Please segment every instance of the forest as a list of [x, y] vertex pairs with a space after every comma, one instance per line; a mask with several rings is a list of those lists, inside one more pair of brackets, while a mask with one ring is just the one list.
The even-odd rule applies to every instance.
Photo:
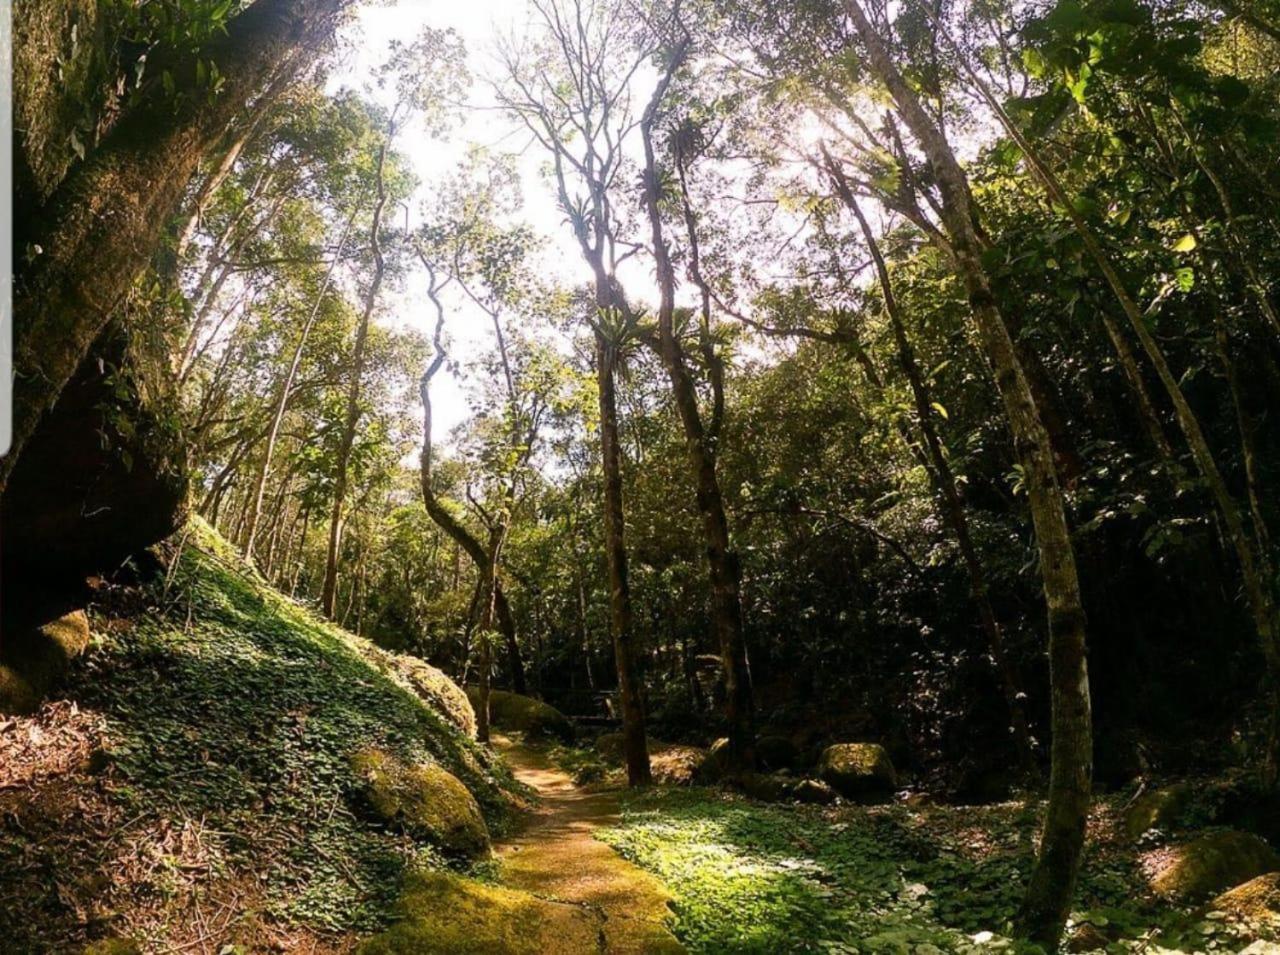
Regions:
[[0, 462], [0, 953], [827, 953], [1280, 952], [1280, 2], [1272, 0], [399, 0], [14, 0], [12, 7], [13, 440]]

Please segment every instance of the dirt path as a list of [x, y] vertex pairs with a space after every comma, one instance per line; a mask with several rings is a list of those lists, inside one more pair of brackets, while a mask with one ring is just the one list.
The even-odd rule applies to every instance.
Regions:
[[596, 828], [617, 823], [621, 806], [617, 792], [588, 793], [576, 786], [568, 775], [551, 764], [543, 754], [496, 734], [493, 741], [518, 778], [538, 792], [542, 802], [520, 834], [494, 847], [502, 868], [502, 883], [544, 899], [581, 905], [599, 925], [599, 951], [614, 955], [684, 952], [683, 948], [667, 928], [670, 894], [658, 880], [620, 857], [614, 850], [594, 838]]

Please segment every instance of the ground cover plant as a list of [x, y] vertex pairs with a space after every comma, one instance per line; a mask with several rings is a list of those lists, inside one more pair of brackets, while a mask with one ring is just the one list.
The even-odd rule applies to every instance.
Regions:
[[64, 740], [29, 735], [22, 743], [7, 738], [6, 773], [18, 773], [24, 755], [27, 775], [5, 787], [0, 853], [7, 875], [0, 935], [19, 950], [38, 950], [101, 934], [126, 936], [148, 945], [181, 945], [214, 931], [254, 949], [271, 941], [300, 945], [316, 938], [341, 948], [341, 939], [386, 925], [408, 869], [463, 866], [425, 841], [371, 815], [351, 760], [362, 747], [378, 746], [407, 761], [441, 764], [476, 794], [492, 829], [500, 832], [516, 788], [504, 767], [402, 684], [368, 660], [368, 645], [274, 592], [213, 532], [197, 521], [164, 551], [174, 562], [140, 590], [104, 595], [104, 599], [136, 601], [136, 614], [96, 618], [101, 634], [73, 677], [77, 716], [53, 722], [75, 738], [80, 761], [49, 767]]
[[[664, 881], [674, 892], [675, 932], [692, 952], [979, 952], [997, 950], [1035, 951], [1006, 937], [1021, 900], [1021, 888], [1032, 861], [1039, 805], [1006, 803], [988, 806], [855, 806], [829, 809], [764, 804], [719, 789], [661, 789], [627, 798], [622, 824], [597, 836]], [[1078, 950], [1139, 951], [1236, 951], [1260, 939], [1280, 938], [1280, 924], [1232, 919], [1204, 907], [1168, 905], [1153, 897], [1142, 872], [1142, 852], [1115, 834], [1115, 814], [1122, 800], [1107, 800], [1096, 809], [1091, 823], [1093, 839], [1070, 928], [1090, 944]]]

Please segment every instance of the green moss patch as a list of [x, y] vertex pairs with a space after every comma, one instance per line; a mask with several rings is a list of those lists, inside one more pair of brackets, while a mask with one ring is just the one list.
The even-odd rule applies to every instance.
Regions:
[[[71, 673], [70, 696], [104, 725], [100, 767], [80, 768], [5, 796], [0, 823], [0, 866], [11, 902], [0, 916], [0, 935], [18, 952], [114, 935], [137, 939], [148, 949], [180, 945], [216, 928], [217, 937], [253, 949], [307, 947], [299, 938], [378, 931], [388, 923], [409, 869], [447, 865], [438, 834], [388, 822], [370, 811], [355, 755], [373, 747], [402, 765], [437, 767], [452, 799], [466, 792], [485, 819], [471, 822], [501, 829], [516, 785], [505, 768], [445, 715], [367, 659], [367, 645], [273, 591], [203, 524], [195, 521], [169, 579], [130, 599], [149, 608], [128, 617], [101, 613], [93, 622], [100, 639]], [[85, 914], [99, 912], [105, 923], [86, 926]], [[200, 927], [216, 911], [217, 926]]]
[[432, 955], [439, 952], [454, 955], [541, 955], [548, 952], [585, 953], [598, 951], [599, 922], [580, 906], [546, 901], [524, 892], [484, 884], [438, 872], [417, 875], [409, 882], [400, 910], [400, 920], [392, 929], [360, 946], [360, 955]]
[[[626, 795], [622, 824], [596, 834], [626, 857], [657, 876], [674, 893], [675, 933], [691, 952], [716, 953], [857, 952], [870, 953], [987, 952], [1014, 947], [1004, 938], [1020, 903], [1032, 861], [1041, 806], [1006, 804], [978, 807], [849, 806], [837, 809], [761, 804], [721, 791], [696, 788]], [[1116, 834], [1091, 841], [1071, 926], [1071, 938], [1100, 938], [1111, 952], [1237, 950], [1256, 938], [1272, 939], [1278, 929], [1205, 917], [1201, 909], [1164, 903], [1148, 891], [1139, 859], [1130, 845]], [[1117, 828], [1115, 808], [1104, 804], [1098, 824], [1106, 834]]]

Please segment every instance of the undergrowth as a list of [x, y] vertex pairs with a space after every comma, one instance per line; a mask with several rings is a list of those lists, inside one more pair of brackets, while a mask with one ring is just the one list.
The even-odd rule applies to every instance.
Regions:
[[[106, 799], [89, 800], [103, 818], [127, 820], [93, 858], [74, 858], [75, 844], [55, 838], [33, 844], [20, 830], [2, 827], [0, 863], [58, 874], [63, 886], [31, 886], [0, 930], [19, 948], [32, 931], [47, 945], [53, 923], [61, 923], [67, 936], [122, 933], [149, 942], [190, 936], [191, 906], [226, 885], [242, 925], [228, 925], [227, 937], [303, 929], [320, 935], [368, 932], [386, 924], [409, 868], [447, 865], [433, 849], [376, 822], [364, 809], [349, 761], [355, 749], [380, 746], [404, 759], [442, 764], [476, 795], [492, 828], [501, 829], [512, 780], [507, 772], [433, 710], [366, 660], [358, 640], [273, 592], [206, 527], [195, 523], [170, 574], [143, 593], [149, 608], [127, 621], [99, 616], [94, 631], [107, 632], [79, 669], [69, 693], [83, 709], [100, 714], [105, 728], [94, 790]], [[89, 902], [61, 897], [66, 888], [103, 891], [111, 898], [99, 922], [84, 916]], [[76, 877], [99, 868], [98, 878]], [[179, 830], [181, 840], [162, 837]]]
[[[712, 789], [658, 790], [627, 796], [622, 824], [597, 835], [629, 859], [657, 875], [675, 894], [676, 933], [693, 953], [874, 952], [898, 953], [983, 952], [1016, 947], [1003, 937], [1016, 913], [1031, 861], [1039, 807], [851, 807], [829, 810], [758, 803]], [[1218, 912], [1207, 918], [1157, 905], [1144, 890], [1134, 852], [1106, 842], [1090, 848], [1072, 925], [1089, 925], [1110, 951], [1236, 951], [1245, 944], [1244, 927], [1229, 925]]]

